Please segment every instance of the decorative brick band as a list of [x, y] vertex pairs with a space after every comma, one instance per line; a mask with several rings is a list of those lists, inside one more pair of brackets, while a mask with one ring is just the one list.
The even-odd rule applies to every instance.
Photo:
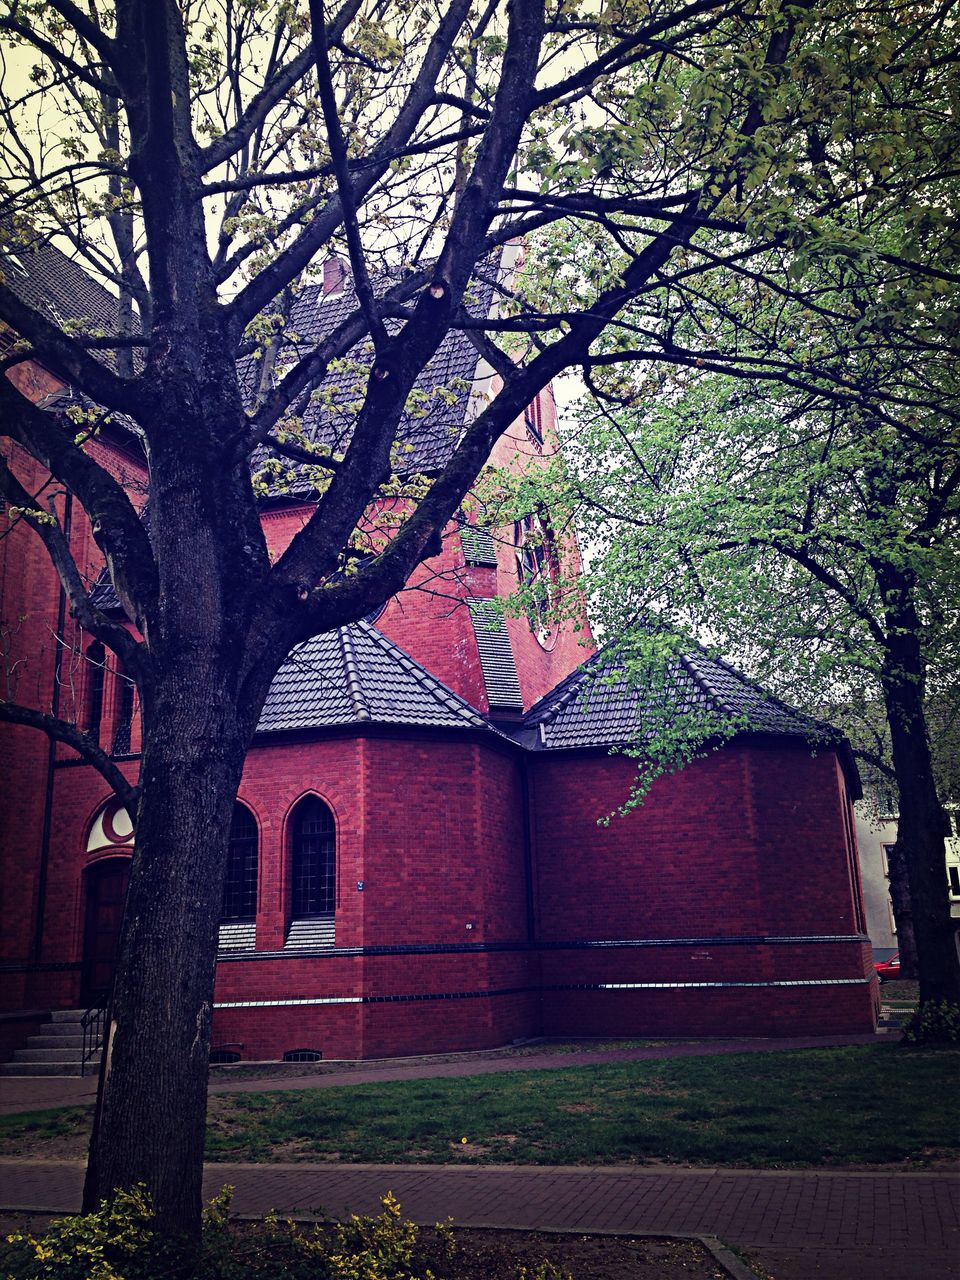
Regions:
[[[358, 947], [329, 946], [315, 949], [227, 952], [218, 953], [217, 964], [285, 959], [330, 959], [350, 957], [400, 955], [426, 955], [638, 948], [860, 944], [870, 941], [863, 934], [842, 935], [762, 935], [716, 936], [659, 939], [639, 938], [634, 939], [491, 942], [438, 944], [404, 944]], [[35, 963], [14, 960], [0, 963], [0, 973], [26, 973], [79, 971], [82, 967], [79, 961]]]
[[217, 963], [230, 963], [238, 961], [317, 958], [338, 958], [363, 956], [416, 955], [522, 952], [632, 948], [807, 945], [840, 944], [861, 944], [869, 941], [863, 934], [840, 935], [762, 935], [714, 936], [658, 939], [654, 938], [534, 941], [375, 945], [362, 947], [336, 946], [312, 949], [298, 949], [293, 957], [289, 951], [280, 950], [247, 952], [240, 954], [220, 953]]
[[543, 990], [614, 990], [661, 989], [740, 988], [822, 986], [861, 985], [869, 983], [869, 978], [854, 978], [748, 981], [660, 982], [576, 984], [546, 987]]
[[369, 996], [325, 996], [215, 1002], [214, 1009], [240, 1008], [285, 1007], [309, 1005], [374, 1004], [493, 998], [512, 995], [537, 994], [543, 991], [583, 991], [659, 989], [750, 988], [766, 988], [813, 986], [865, 985], [871, 980], [867, 978], [842, 978], [838, 979], [821, 979], [748, 981], [622, 983], [565, 984], [470, 991]]

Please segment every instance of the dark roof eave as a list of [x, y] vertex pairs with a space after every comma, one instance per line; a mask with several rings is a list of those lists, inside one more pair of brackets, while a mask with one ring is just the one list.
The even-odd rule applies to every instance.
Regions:
[[491, 747], [508, 750], [512, 753], [524, 749], [518, 743], [491, 725], [481, 726], [428, 725], [388, 721], [355, 721], [336, 725], [294, 727], [278, 729], [257, 730], [250, 748], [296, 742], [357, 737], [390, 737], [420, 735], [431, 740], [452, 738], [469, 742], [478, 742]]
[[[741, 729], [728, 738], [716, 737], [707, 739], [700, 745], [702, 751], [714, 751], [726, 745], [748, 741], [758, 744], [792, 745], [814, 752], [835, 752], [842, 767], [852, 800], [861, 799], [862, 787], [852, 748], [846, 738], [809, 740], [798, 734], [777, 733], [766, 730]], [[526, 753], [540, 755], [564, 754], [605, 755], [621, 752], [637, 744], [635, 740], [627, 739], [618, 741], [556, 745], [543, 742], [528, 729], [514, 740]]]

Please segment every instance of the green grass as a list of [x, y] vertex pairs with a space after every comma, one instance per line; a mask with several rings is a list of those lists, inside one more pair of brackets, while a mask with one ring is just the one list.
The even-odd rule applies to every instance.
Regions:
[[452, 1079], [433, 1079], [289, 1093], [232, 1095], [213, 1098], [207, 1148], [209, 1160], [329, 1159], [371, 1162], [444, 1161], [570, 1164], [661, 1160], [737, 1164], [765, 1167], [915, 1161], [948, 1155], [960, 1149], [956, 1103], [960, 1054], [951, 1051], [905, 1050], [894, 1045], [604, 1064], [552, 1071], [518, 1072]]
[[[291, 1092], [252, 1092], [211, 1097], [207, 1159], [257, 1161], [301, 1159], [375, 1162], [620, 1163], [658, 1160], [772, 1167], [915, 1162], [950, 1156], [960, 1150], [957, 1108], [960, 1052], [888, 1045], [595, 1064], [576, 1068], [367, 1084]], [[0, 1152], [64, 1155], [75, 1141], [80, 1156], [90, 1109], [73, 1109], [0, 1119]]]

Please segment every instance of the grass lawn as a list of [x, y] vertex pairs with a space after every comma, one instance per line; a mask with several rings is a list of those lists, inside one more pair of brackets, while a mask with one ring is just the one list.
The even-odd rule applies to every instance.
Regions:
[[[211, 1097], [206, 1158], [227, 1161], [311, 1160], [561, 1164], [666, 1161], [771, 1167], [920, 1162], [954, 1156], [960, 1148], [960, 1050], [913, 1049], [886, 1045], [596, 1064], [574, 1068], [356, 1085], [291, 1092], [260, 1092]], [[82, 1155], [90, 1109], [68, 1109], [0, 1120], [0, 1154]]]

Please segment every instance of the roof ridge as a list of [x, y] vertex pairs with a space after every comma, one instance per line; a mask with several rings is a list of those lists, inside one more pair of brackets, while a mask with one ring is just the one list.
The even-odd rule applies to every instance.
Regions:
[[349, 634], [349, 627], [340, 627], [337, 633], [343, 659], [348, 694], [358, 720], [371, 722], [372, 716], [365, 699], [353, 646], [352, 638]]
[[375, 626], [362, 619], [351, 625], [365, 634], [395, 661], [416, 679], [418, 683], [450, 710], [462, 713], [467, 711], [471, 719], [477, 726], [489, 727], [484, 719], [468, 701], [442, 682]]
[[820, 729], [825, 729], [836, 735], [838, 731], [835, 726], [792, 705], [768, 690], [758, 681], [738, 669], [721, 657], [709, 658], [730, 675], [736, 678], [742, 684], [753, 690], [768, 702], [774, 703], [785, 711], [801, 720], [809, 723]]
[[726, 701], [723, 696], [706, 675], [700, 668], [693, 653], [681, 652], [678, 656], [679, 663], [691, 678], [699, 689], [715, 702], [721, 711], [730, 716], [736, 716], [736, 712]]

